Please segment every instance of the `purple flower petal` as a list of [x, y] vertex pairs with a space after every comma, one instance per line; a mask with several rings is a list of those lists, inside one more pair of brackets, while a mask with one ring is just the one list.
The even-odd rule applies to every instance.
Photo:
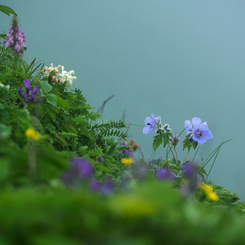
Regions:
[[31, 84], [31, 82], [27, 79], [25, 79], [24, 82], [24, 87], [25, 85], [27, 95], [29, 95]]

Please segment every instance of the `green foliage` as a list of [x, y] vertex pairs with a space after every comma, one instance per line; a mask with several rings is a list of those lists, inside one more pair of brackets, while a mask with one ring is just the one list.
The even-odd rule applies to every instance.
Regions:
[[106, 198], [100, 196], [83, 189], [72, 191], [66, 189], [57, 183], [52, 189], [32, 189], [28, 188], [16, 191], [8, 190], [0, 194], [0, 205], [1, 243], [6, 244], [109, 244], [141, 244], [145, 245], [165, 243], [172, 244], [220, 244], [224, 245], [243, 244], [245, 240], [244, 232], [245, 226], [244, 220], [237, 214], [225, 209], [217, 209], [189, 201], [185, 201], [180, 193], [172, 191], [171, 185], [153, 182], [146, 182], [136, 186], [132, 192], [122, 193]]
[[[245, 225], [243, 217], [245, 205], [239, 201], [239, 196], [235, 193], [231, 193], [224, 188], [206, 181], [221, 147], [226, 142], [222, 142], [208, 157], [201, 166], [196, 166], [196, 175], [190, 180], [185, 176], [184, 167], [189, 162], [184, 160], [183, 165], [173, 153], [173, 159], [168, 159], [168, 152], [175, 150], [176, 144], [171, 139], [171, 129], [166, 125], [158, 130], [153, 142], [153, 149], [156, 150], [161, 144], [168, 149], [165, 159], [146, 161], [142, 152], [142, 159], [136, 160], [130, 165], [122, 164], [122, 159], [130, 156], [124, 150], [133, 150], [132, 142], [122, 146], [122, 142], [127, 142], [126, 123], [121, 120], [101, 121], [100, 114], [93, 111], [93, 107], [86, 102], [81, 89], [67, 90], [67, 80], [63, 84], [53, 79], [55, 71], [50, 72], [49, 77], [43, 76], [43, 65], [35, 59], [29, 64], [23, 60], [15, 57], [1, 45], [0, 52], [0, 209], [1, 244], [119, 244], [159, 244], [163, 242], [173, 244], [243, 244], [245, 240], [244, 231]], [[155, 173], [163, 168], [172, 173], [175, 179], [171, 182], [157, 180]], [[31, 91], [36, 87], [40, 92], [31, 100], [25, 97], [26, 89], [23, 82], [27, 78], [31, 83]], [[209, 198], [206, 192], [198, 186], [199, 181], [210, 186], [219, 199], [215, 201]], [[184, 149], [197, 148], [197, 143], [187, 137], [184, 141]], [[194, 180], [195, 185], [191, 193], [184, 195], [180, 191]], [[86, 160], [90, 163], [91, 172], [88, 178], [81, 169], [83, 164], [88, 167]], [[213, 158], [213, 163], [207, 175], [204, 168]], [[82, 158], [83, 163], [75, 167], [74, 158]], [[93, 181], [97, 181], [97, 189], [91, 190]], [[111, 96], [102, 106], [101, 112]], [[6, 38], [2, 34], [0, 38]]]
[[16, 17], [17, 15], [14, 11], [14, 10], [9, 7], [8, 7], [4, 5], [0, 5], [0, 11], [4, 13], [9, 16], [11, 14], [15, 15]]

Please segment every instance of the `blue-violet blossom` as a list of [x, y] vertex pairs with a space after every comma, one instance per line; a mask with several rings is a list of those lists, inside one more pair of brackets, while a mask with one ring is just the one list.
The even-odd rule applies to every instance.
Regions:
[[193, 121], [187, 120], [185, 122], [185, 127], [187, 134], [192, 133], [192, 139], [202, 145], [208, 140], [212, 140], [213, 138], [212, 132], [210, 131], [206, 121], [202, 123], [201, 124], [201, 119], [197, 117], [195, 117], [191, 120]]
[[160, 125], [161, 121], [161, 117], [156, 117], [155, 119], [155, 116], [152, 112], [151, 114], [152, 118], [148, 117], [145, 120], [145, 126], [147, 126], [143, 128], [143, 134], [148, 134], [154, 129], [156, 124], [159, 125]]
[[25, 102], [35, 101], [37, 99], [33, 97], [35, 95], [33, 94], [38, 94], [39, 92], [38, 88], [37, 90], [37, 85], [34, 86], [32, 91], [32, 93], [30, 89], [31, 87], [31, 82], [27, 79], [24, 80], [24, 85], [26, 89], [26, 91], [22, 93], [22, 85], [20, 85], [20, 89], [16, 91], [21, 95], [21, 97], [25, 99]]

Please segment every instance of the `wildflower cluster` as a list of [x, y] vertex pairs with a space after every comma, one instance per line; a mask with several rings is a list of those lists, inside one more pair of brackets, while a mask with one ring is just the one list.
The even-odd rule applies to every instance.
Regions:
[[112, 180], [107, 178], [104, 182], [100, 182], [93, 177], [94, 169], [91, 163], [87, 160], [83, 158], [74, 158], [71, 162], [71, 168], [67, 171], [64, 173], [63, 178], [62, 178], [65, 184], [69, 186], [75, 186], [82, 182], [88, 181], [90, 189], [93, 191], [99, 191], [104, 194], [108, 194], [112, 192], [114, 188], [114, 184]]
[[[48, 78], [50, 77], [52, 82], [54, 82], [58, 84], [64, 84], [66, 81], [68, 85], [72, 86], [73, 82], [73, 80], [76, 80], [77, 78], [78, 77], [74, 76], [71, 75], [75, 73], [74, 70], [72, 70], [68, 72], [64, 70], [64, 66], [59, 65], [56, 67], [53, 66], [53, 63], [51, 63], [50, 67], [45, 66], [41, 71], [44, 77]], [[58, 70], [61, 69], [61, 72]]]
[[26, 42], [24, 32], [22, 31], [21, 30], [18, 24], [17, 18], [15, 15], [13, 18], [12, 25], [9, 30], [7, 34], [6, 33], [7, 40], [5, 40], [2, 42], [6, 44], [6, 48], [8, 48], [8, 47], [14, 50], [19, 57], [21, 57], [24, 50], [26, 50], [26, 47], [24, 43]]
[[34, 95], [39, 93], [39, 90], [37, 89], [37, 85], [34, 86], [32, 91], [30, 90], [31, 88], [31, 82], [27, 79], [25, 79], [24, 82], [24, 84], [26, 91], [22, 92], [22, 87], [24, 86], [20, 85], [20, 89], [17, 90], [19, 91], [17, 91], [19, 95], [23, 98], [24, 98], [26, 104], [27, 103], [33, 101], [37, 100], [36, 99], [34, 96]]

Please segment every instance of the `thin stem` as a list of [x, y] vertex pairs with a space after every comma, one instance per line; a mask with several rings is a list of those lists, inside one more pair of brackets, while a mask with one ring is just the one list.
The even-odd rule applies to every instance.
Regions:
[[210, 174], [216, 160], [216, 159], [218, 156], [220, 150], [220, 146], [219, 149], [218, 148], [217, 153], [213, 162], [209, 171], [207, 175], [206, 180], [208, 179], [209, 175]]
[[178, 160], [178, 156], [175, 146], [174, 149], [176, 154], [177, 162]]
[[223, 142], [216, 148], [212, 151], [203, 163], [202, 166], [202, 168], [204, 168], [216, 153], [221, 146], [226, 143], [232, 140], [231, 138], [230, 140], [228, 140], [224, 142]]
[[145, 159], [142, 151], [141, 148], [138, 148], [141, 154], [143, 160], [145, 163]]
[[183, 161], [181, 162], [184, 163], [190, 151], [191, 150], [189, 150], [186, 155]]
[[200, 147], [198, 146], [197, 150], [193, 157], [192, 162], [193, 162], [195, 158]]
[[171, 151], [177, 165], [178, 165], [178, 162], [173, 151], [171, 146], [170, 145], [168, 141], [168, 145]]

